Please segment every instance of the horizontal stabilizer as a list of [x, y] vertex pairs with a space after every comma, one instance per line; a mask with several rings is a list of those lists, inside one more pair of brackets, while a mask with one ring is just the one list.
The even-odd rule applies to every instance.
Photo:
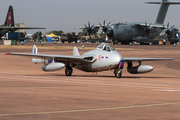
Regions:
[[180, 4], [180, 2], [169, 2], [167, 1], [162, 3], [167, 4], [172, 4], [170, 5], [176, 4]]
[[[162, 3], [164, 4], [172, 4], [170, 5], [176, 4], [180, 4], [180, 2], [175, 2], [163, 1]], [[160, 3], [162, 2], [144, 2], [147, 4], [162, 4]]]
[[161, 4], [161, 2], [144, 2], [147, 4]]

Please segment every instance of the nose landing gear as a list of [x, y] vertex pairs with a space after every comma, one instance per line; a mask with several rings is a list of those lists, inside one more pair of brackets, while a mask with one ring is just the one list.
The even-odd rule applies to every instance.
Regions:
[[115, 77], [120, 78], [122, 77], [122, 69], [116, 68], [114, 71]]
[[116, 76], [117, 78], [121, 78], [122, 74], [122, 71], [121, 70], [117, 72]]

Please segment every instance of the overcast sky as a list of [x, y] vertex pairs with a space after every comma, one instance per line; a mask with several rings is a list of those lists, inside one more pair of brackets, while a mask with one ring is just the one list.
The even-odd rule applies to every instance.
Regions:
[[[122, 22], [143, 22], [147, 21], [149, 23], [154, 23], [156, 19], [160, 6], [161, 5], [153, 5], [143, 3], [148, 2], [155, 1], [159, 2], [162, 0], [2, 0], [0, 6], [0, 24], [4, 24], [5, 19], [9, 5], [12, 5], [14, 9], [14, 18], [16, 23], [20, 22], [24, 22], [26, 27], [44, 27], [48, 29], [40, 30], [44, 33], [48, 31], [57, 30], [62, 30], [65, 32], [74, 32], [78, 33], [78, 32], [82, 31], [74, 28], [80, 27], [84, 27], [84, 24], [88, 24], [88, 20], [93, 24], [98, 24], [104, 20], [108, 23], [109, 22], [113, 23]], [[176, 25], [176, 27], [180, 27], [180, 5], [170, 5], [164, 24], [170, 23], [170, 25]], [[34, 33], [39, 30], [26, 30], [27, 33]], [[180, 2], [180, 0], [168, 0], [174, 2]]]

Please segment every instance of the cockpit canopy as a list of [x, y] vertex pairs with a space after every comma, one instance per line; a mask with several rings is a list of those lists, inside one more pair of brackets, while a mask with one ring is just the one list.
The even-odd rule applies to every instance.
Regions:
[[112, 45], [106, 44], [101, 44], [95, 49], [100, 49], [106, 51], [110, 51], [108, 52], [112, 51], [116, 51], [114, 47]]

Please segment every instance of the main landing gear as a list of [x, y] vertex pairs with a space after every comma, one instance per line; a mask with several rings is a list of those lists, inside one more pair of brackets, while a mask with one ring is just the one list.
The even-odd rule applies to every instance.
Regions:
[[73, 71], [72, 67], [68, 67], [70, 66], [66, 67], [65, 72], [66, 76], [71, 76]]
[[114, 71], [115, 77], [120, 78], [122, 77], [122, 70], [118, 68], [117, 67]]

